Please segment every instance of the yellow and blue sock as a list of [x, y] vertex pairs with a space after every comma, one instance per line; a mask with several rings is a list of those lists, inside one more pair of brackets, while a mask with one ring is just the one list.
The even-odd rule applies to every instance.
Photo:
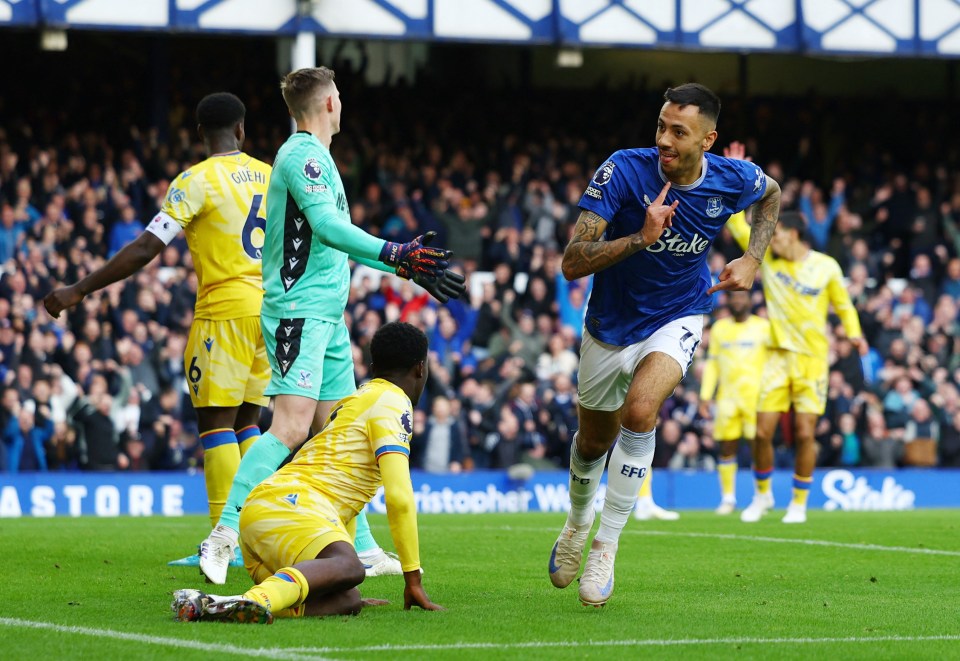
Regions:
[[736, 456], [720, 456], [717, 468], [721, 489], [722, 500], [727, 501], [734, 501], [736, 489], [737, 461]]
[[239, 443], [240, 457], [244, 456], [256, 440], [260, 439], [261, 431], [257, 425], [251, 425], [236, 432], [237, 439]]
[[199, 435], [204, 451], [204, 474], [211, 522], [214, 527], [220, 518], [229, 494], [236, 473], [241, 460], [237, 437], [233, 429], [226, 428], [207, 431]]
[[763, 471], [754, 469], [754, 474], [756, 490], [757, 494], [768, 494], [771, 490], [771, 481], [773, 469], [772, 468]]
[[812, 476], [806, 477], [794, 474], [793, 479], [792, 499], [790, 504], [806, 507], [810, 489], [813, 480]]
[[297, 616], [302, 615], [302, 609], [298, 608], [305, 600], [309, 592], [309, 585], [303, 574], [298, 570], [292, 567], [287, 567], [279, 570], [259, 584], [247, 591], [243, 596], [262, 605], [272, 612], [278, 613], [282, 611], [284, 616]]
[[290, 453], [289, 449], [274, 435], [267, 431], [249, 449], [240, 462], [228, 497], [220, 518], [219, 523], [230, 528], [239, 534], [239, 525], [240, 511], [250, 491], [262, 481], [273, 473]]

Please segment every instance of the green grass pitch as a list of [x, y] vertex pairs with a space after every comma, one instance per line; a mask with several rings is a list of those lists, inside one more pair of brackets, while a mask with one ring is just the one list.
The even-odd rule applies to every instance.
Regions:
[[[450, 609], [444, 613], [403, 612], [401, 577], [371, 578], [360, 587], [364, 596], [388, 598], [392, 605], [366, 610], [357, 618], [279, 620], [270, 626], [173, 622], [169, 608], [171, 591], [183, 587], [204, 588], [196, 569], [166, 567], [166, 561], [183, 555], [206, 534], [205, 518], [0, 519], [0, 549], [4, 563], [0, 593], [0, 647], [4, 659], [210, 659], [249, 657], [277, 659], [553, 659], [714, 658], [759, 659], [960, 659], [960, 513], [953, 509], [895, 513], [811, 512], [807, 525], [786, 526], [773, 514], [754, 526], [703, 512], [684, 512], [680, 522], [630, 522], [620, 542], [614, 596], [604, 609], [585, 608], [577, 601], [576, 584], [558, 591], [547, 580], [548, 554], [564, 518], [556, 514], [476, 515], [424, 515], [419, 518], [425, 585], [432, 599]], [[231, 569], [227, 585], [209, 590], [224, 594], [243, 592], [251, 583], [241, 569]], [[386, 546], [391, 547], [385, 516], [370, 516], [375, 535]]]

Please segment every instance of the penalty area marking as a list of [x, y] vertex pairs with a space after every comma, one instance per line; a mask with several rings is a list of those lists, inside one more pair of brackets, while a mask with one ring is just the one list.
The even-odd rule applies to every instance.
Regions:
[[[24, 620], [15, 618], [0, 617], [0, 626], [52, 631], [63, 634], [88, 636], [96, 638], [117, 640], [151, 645], [249, 657], [289, 660], [311, 659], [319, 661], [322, 657], [315, 656], [320, 652], [308, 653], [282, 648], [251, 648], [219, 643], [212, 643], [103, 629], [63, 625], [48, 622]], [[183, 627], [190, 627], [189, 623]], [[217, 628], [221, 631], [227, 630]]]
[[[625, 529], [622, 534], [630, 535], [665, 536], [718, 539], [734, 541], [760, 542], [830, 547], [857, 550], [960, 557], [960, 551], [882, 545], [861, 543], [852, 543], [824, 540], [743, 535], [724, 533], [709, 533], [654, 530], [637, 530]], [[508, 531], [533, 532], [552, 532], [556, 534], [557, 528], [526, 526], [496, 526], [493, 528]], [[475, 532], [477, 528], [443, 526], [443, 530], [459, 530]], [[430, 524], [425, 525], [421, 524], [420, 529], [431, 528]]]

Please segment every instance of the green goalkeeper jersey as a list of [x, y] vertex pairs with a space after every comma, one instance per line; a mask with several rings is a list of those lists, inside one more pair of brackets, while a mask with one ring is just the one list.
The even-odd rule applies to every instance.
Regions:
[[377, 259], [385, 242], [369, 235], [352, 225], [343, 185], [330, 151], [311, 133], [300, 131], [289, 137], [277, 154], [270, 179], [267, 200], [265, 237], [262, 258], [264, 295], [262, 315], [279, 319], [306, 318], [337, 322], [342, 321], [349, 293], [350, 279], [349, 256], [366, 263]]

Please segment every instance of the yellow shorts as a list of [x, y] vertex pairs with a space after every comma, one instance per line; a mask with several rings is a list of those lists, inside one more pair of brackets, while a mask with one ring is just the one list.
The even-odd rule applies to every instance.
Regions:
[[810, 413], [819, 415], [825, 412], [829, 366], [826, 357], [816, 357], [781, 349], [770, 349], [761, 379], [761, 388], [758, 405], [758, 412], [787, 412], [792, 404], [795, 411], [799, 413]]
[[262, 335], [259, 317], [246, 317], [241, 319], [216, 321], [196, 319], [191, 326], [184, 357], [184, 366], [194, 407], [236, 407], [246, 402], [266, 406], [270, 399], [263, 394], [270, 380], [270, 368]]
[[326, 498], [315, 491], [289, 481], [274, 483], [267, 481], [254, 488], [243, 507], [240, 518], [241, 547], [246, 569], [255, 583], [260, 583], [280, 569], [307, 560], [314, 559], [325, 548], [334, 542], [341, 541], [352, 544], [352, 537], [333, 504]]
[[735, 441], [744, 438], [752, 440], [756, 436], [757, 401], [756, 397], [750, 396], [735, 399], [731, 398], [717, 399], [713, 436], [716, 441]]

